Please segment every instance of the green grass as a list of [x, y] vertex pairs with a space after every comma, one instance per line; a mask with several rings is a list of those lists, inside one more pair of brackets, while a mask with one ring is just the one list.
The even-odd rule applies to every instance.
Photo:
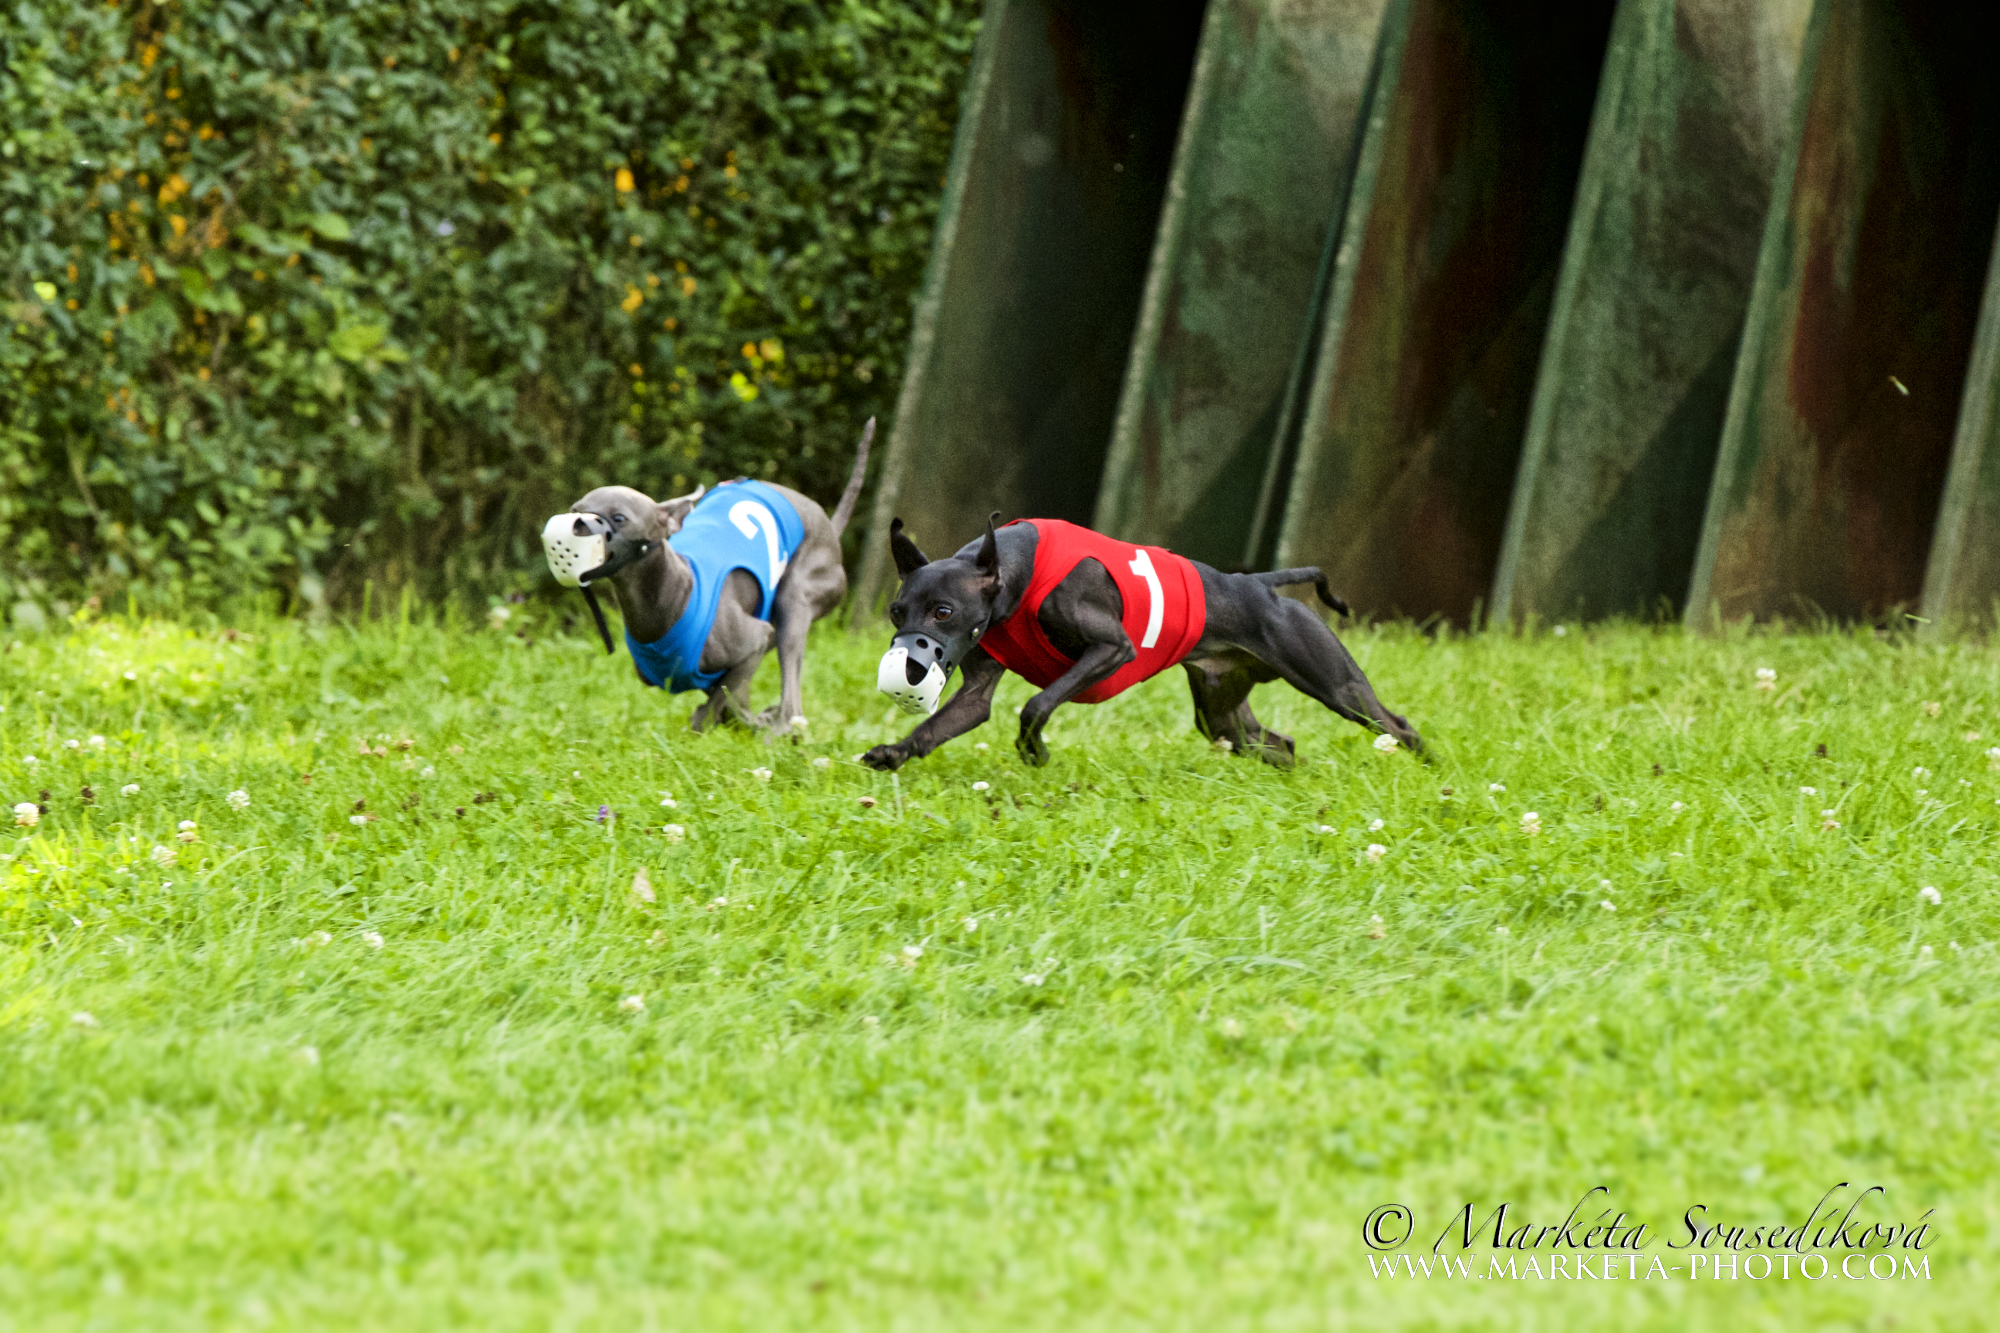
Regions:
[[[1434, 742], [1435, 763], [1373, 751], [1370, 737], [1279, 685], [1259, 691], [1261, 716], [1297, 737], [1302, 763], [1284, 774], [1206, 747], [1177, 674], [1053, 721], [1051, 766], [1023, 769], [998, 721], [890, 779], [850, 760], [901, 727], [870, 687], [882, 638], [815, 637], [803, 745], [684, 731], [693, 697], [662, 698], [582, 638], [524, 640], [486, 627], [249, 625], [252, 634], [104, 621], [12, 643], [0, 659], [0, 798], [48, 802], [0, 864], [0, 1329], [225, 1329], [1976, 1328], [1991, 1314], [1996, 1226], [1995, 836], [2000, 834], [2000, 664], [1989, 650], [1837, 636], [1695, 639], [1637, 629], [1433, 640], [1393, 629], [1349, 636], [1383, 697]], [[1755, 1225], [1802, 1217], [1839, 1180], [1887, 1187], [1869, 1220], [1931, 1218], [1930, 1281], [1384, 1282], [1371, 1278], [1359, 1226], [1379, 1203], [1415, 1209], [1423, 1246], [1467, 1200], [1551, 1221], [1601, 1183], [1668, 1262], [1687, 1207]], [[1009, 721], [1029, 688], [1010, 679], [996, 711]]]

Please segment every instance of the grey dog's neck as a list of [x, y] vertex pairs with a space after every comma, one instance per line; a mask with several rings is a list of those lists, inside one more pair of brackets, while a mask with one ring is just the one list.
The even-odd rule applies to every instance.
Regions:
[[610, 582], [615, 590], [628, 633], [639, 643], [650, 644], [664, 637], [684, 614], [693, 590], [693, 574], [685, 560], [662, 539], [652, 553], [613, 576]]

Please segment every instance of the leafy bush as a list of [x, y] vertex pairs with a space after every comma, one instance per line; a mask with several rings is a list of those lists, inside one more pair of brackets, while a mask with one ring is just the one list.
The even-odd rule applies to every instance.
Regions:
[[429, 593], [518, 586], [536, 577], [539, 520], [591, 486], [614, 480], [664, 494], [738, 474], [778, 477], [822, 497], [838, 493], [862, 418], [889, 409], [911, 302], [924, 263], [977, 14], [973, 1], [789, 0], [417, 0], [179, 0], [101, 5], [29, 0], [0, 15], [0, 292], [10, 330], [0, 347], [0, 598], [21, 608], [97, 592], [155, 604], [277, 588], [309, 605], [354, 594], [364, 577]]

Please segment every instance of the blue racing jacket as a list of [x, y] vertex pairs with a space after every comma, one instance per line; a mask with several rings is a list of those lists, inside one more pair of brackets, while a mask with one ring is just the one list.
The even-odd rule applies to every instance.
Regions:
[[761, 482], [741, 480], [718, 485], [704, 494], [667, 544], [685, 560], [693, 573], [693, 586], [683, 614], [665, 636], [651, 643], [640, 643], [626, 630], [627, 646], [645, 682], [675, 692], [713, 688], [725, 673], [699, 671], [699, 661], [713, 626], [725, 581], [736, 568], [749, 571], [762, 589], [757, 617], [768, 622], [778, 582], [804, 538], [804, 525], [795, 508], [774, 488]]

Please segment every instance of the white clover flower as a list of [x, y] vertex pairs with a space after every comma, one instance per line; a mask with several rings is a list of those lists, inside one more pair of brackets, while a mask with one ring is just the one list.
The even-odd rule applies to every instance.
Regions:
[[1239, 1040], [1243, 1035], [1243, 1029], [1241, 1023], [1236, 1019], [1232, 1017], [1223, 1020], [1219, 1025], [1219, 1030], [1224, 1038], [1230, 1040]]
[[360, 940], [369, 948], [379, 950], [383, 948], [385, 944], [384, 937], [380, 932], [369, 930], [361, 933]]
[[1567, 636], [1568, 631], [1565, 625], [1558, 624], [1554, 626], [1552, 633], [1558, 638]]
[[294, 1058], [300, 1063], [310, 1067], [317, 1067], [320, 1063], [320, 1053], [315, 1046], [307, 1045], [299, 1048], [294, 1054]]
[[759, 767], [749, 770], [750, 774], [759, 781], [767, 783], [772, 779], [773, 771], [765, 767]]
[[662, 826], [661, 832], [668, 843], [679, 843], [685, 840], [687, 832], [684, 826], [677, 824], [667, 824]]
[[1378, 940], [1385, 938], [1384, 919], [1378, 914], [1372, 914], [1370, 918], [1370, 929], [1368, 933], [1368, 938]]
[[922, 945], [905, 945], [901, 951], [903, 957], [911, 965], [921, 958], [924, 952]]
[[38, 805], [31, 802], [20, 802], [13, 807], [16, 824], [22, 827], [32, 828], [38, 825], [41, 817], [41, 813]]
[[1927, 944], [1919, 947], [1919, 960], [1930, 960], [1933, 956], [1933, 947]]
[[1605, 891], [1611, 891], [1613, 887], [1612, 881], [1605, 879], [1600, 879], [1600, 888]]
[[175, 834], [177, 840], [183, 843], [191, 843], [197, 840], [199, 835], [195, 830], [183, 830]]
[[815, 769], [824, 770], [830, 769], [831, 765], [831, 757], [821, 756], [813, 759], [812, 764]]
[[1683, 802], [1676, 800], [1669, 805], [1670, 812], [1677, 814], [1683, 812], [1686, 807]]
[[1607, 912], [1615, 912], [1617, 909], [1614, 903], [1607, 900], [1601, 900], [1599, 905], [1601, 909]]
[[1021, 975], [1020, 980], [1021, 984], [1032, 987], [1039, 987], [1044, 984], [1045, 978], [1043, 974], [1032, 972]]
[[2000, 770], [2000, 745], [1986, 749], [1984, 756], [1988, 758], [1990, 767]]
[[1919, 890], [1919, 897], [1933, 906], [1941, 905], [1941, 894], [1934, 886], [1926, 886]]
[[985, 751], [989, 749], [988, 743], [982, 742], [976, 742], [974, 746], [975, 751]]
[[123, 674], [123, 679], [129, 682], [135, 682], [138, 678], [137, 673], [132, 670], [126, 670]]
[[622, 1012], [636, 1014], [644, 1012], [645, 1006], [643, 994], [633, 994], [624, 997], [619, 1002], [618, 1007]]
[[419, 771], [418, 775], [420, 779], [427, 779], [435, 777], [436, 773], [436, 768], [432, 765], [427, 765]]
[[1538, 836], [1542, 829], [1538, 812], [1530, 811], [1524, 813], [1521, 817], [1521, 824], [1523, 833], [1529, 836]]
[[1399, 745], [1398, 740], [1392, 735], [1385, 733], [1376, 737], [1373, 743], [1373, 748], [1379, 752], [1385, 754], [1395, 751]]
[[138, 794], [140, 790], [139, 784], [131, 783], [121, 787], [121, 795], [128, 797], [134, 796]]
[[1755, 669], [1756, 689], [1767, 691], [1774, 690], [1776, 686], [1777, 672], [1773, 669], [1766, 666]]
[[178, 825], [178, 830], [182, 832], [187, 832], [196, 830], [198, 826], [195, 820], [183, 820]]
[[1376, 818], [1369, 824], [1369, 832], [1377, 832], [1383, 830], [1386, 826], [1386, 821], [1381, 818]]
[[1331, 826], [1323, 824], [1317, 824], [1313, 826], [1313, 832], [1322, 835], [1331, 835], [1337, 831]]
[[101, 751], [106, 748], [106, 738], [102, 735], [93, 735], [88, 738], [87, 743], [90, 748]]
[[301, 947], [316, 948], [328, 946], [333, 941], [330, 933], [324, 930], [309, 933], [296, 942]]
[[972, 790], [980, 792], [990, 790], [990, 782], [983, 781], [977, 781], [972, 784]]
[[672, 797], [671, 793], [662, 793], [662, 798], [660, 802], [660, 807], [668, 809], [673, 809], [677, 808], [677, 801]]
[[489, 621], [493, 628], [498, 629], [503, 627], [511, 618], [513, 613], [510, 608], [504, 605], [493, 605], [488, 612]]
[[664, 929], [656, 929], [647, 941], [647, 948], [657, 950], [663, 947], [667, 942], [667, 937]]
[[1926, 767], [1919, 765], [1912, 769], [1912, 776], [1914, 780], [1921, 781], [1928, 779], [1932, 775], [1931, 771]]
[[364, 826], [369, 820], [365, 814], [354, 814], [349, 817], [350, 824], [357, 827]]
[[241, 811], [250, 805], [251, 799], [247, 791], [239, 789], [231, 792], [225, 797], [226, 803], [234, 809]]
[[1839, 829], [1842, 825], [1834, 817], [1835, 812], [1831, 809], [1826, 809], [1821, 812], [1823, 831], [1831, 831]]
[[1376, 863], [1381, 861], [1387, 852], [1386, 846], [1378, 843], [1370, 843], [1366, 849], [1365, 854], [1370, 863]]
[[1504, 794], [1507, 790], [1503, 783], [1494, 782], [1489, 784], [1489, 794]]
[[22, 762], [25, 766], [32, 767], [37, 766], [40, 762], [36, 756], [30, 754], [23, 757]]
[[876, 799], [871, 796], [865, 796], [858, 797], [858, 804], [865, 809], [872, 809], [877, 807], [878, 803]]
[[162, 866], [170, 866], [176, 863], [178, 854], [176, 849], [162, 845], [157, 845], [152, 848], [150, 855], [153, 861]]
[[1818, 795], [1818, 789], [1811, 786], [1800, 786], [1799, 793], [1803, 796], [1809, 797]]
[[712, 899], [706, 906], [706, 910], [712, 912], [727, 905], [729, 900], [721, 895]]
[[1511, 933], [1508, 927], [1504, 925], [1497, 925], [1494, 929], [1494, 933], [1498, 936], [1505, 937], [1510, 936]]
[[978, 918], [972, 916], [965, 917], [962, 923], [965, 930], [968, 933], [976, 932], [979, 926]]
[[76, 1027], [84, 1029], [94, 1029], [101, 1026], [96, 1017], [87, 1011], [78, 1011], [72, 1015], [71, 1021]]
[[76, 739], [69, 739], [64, 741], [63, 748], [71, 750], [77, 750], [81, 748], [81, 742]]
[[879, 1017], [871, 1014], [862, 1016], [860, 1022], [864, 1027], [873, 1028], [879, 1025]]

